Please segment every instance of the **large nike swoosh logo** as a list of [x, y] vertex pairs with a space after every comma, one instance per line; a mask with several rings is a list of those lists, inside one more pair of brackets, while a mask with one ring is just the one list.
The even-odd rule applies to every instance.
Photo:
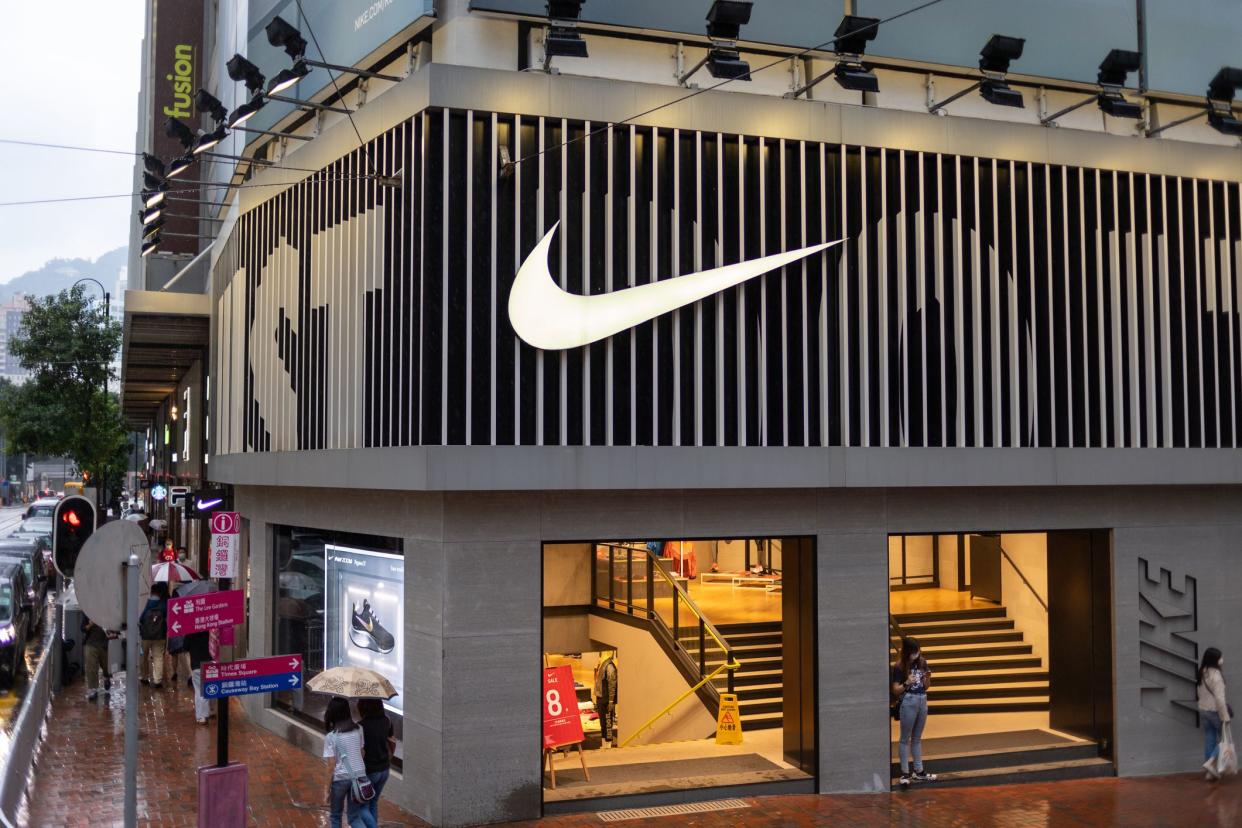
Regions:
[[597, 295], [577, 295], [566, 292], [557, 285], [548, 269], [548, 251], [559, 223], [553, 225], [520, 267], [510, 293], [508, 308], [511, 324], [520, 338], [532, 346], [545, 350], [562, 350], [590, 344], [710, 296], [769, 271], [792, 263], [840, 243], [839, 240]]

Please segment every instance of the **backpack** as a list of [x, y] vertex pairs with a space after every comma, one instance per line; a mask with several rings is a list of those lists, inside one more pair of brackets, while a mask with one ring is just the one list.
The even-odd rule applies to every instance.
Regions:
[[139, 627], [140, 637], [144, 640], [161, 640], [167, 638], [166, 613], [166, 602], [160, 601], [158, 605], [145, 610], [139, 620]]

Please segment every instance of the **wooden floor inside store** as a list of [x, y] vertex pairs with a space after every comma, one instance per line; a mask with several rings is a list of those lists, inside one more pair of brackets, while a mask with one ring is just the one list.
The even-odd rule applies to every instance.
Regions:
[[898, 589], [890, 590], [890, 613], [896, 615], [919, 612], [944, 611], [996, 607], [995, 603], [980, 599], [973, 598], [971, 592], [953, 590], [935, 587], [912, 589]]

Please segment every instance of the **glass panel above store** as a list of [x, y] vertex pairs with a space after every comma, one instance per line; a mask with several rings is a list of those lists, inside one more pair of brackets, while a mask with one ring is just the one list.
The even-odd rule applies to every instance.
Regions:
[[[871, 54], [966, 67], [977, 67], [980, 50], [993, 34], [1003, 34], [1026, 39], [1023, 55], [1010, 66], [1014, 73], [1085, 82], [1095, 82], [1099, 65], [1110, 49], [1137, 50], [1138, 25], [1135, 0], [953, 0], [882, 25], [867, 51]], [[909, 0], [857, 0], [855, 14], [885, 19], [916, 6]]]

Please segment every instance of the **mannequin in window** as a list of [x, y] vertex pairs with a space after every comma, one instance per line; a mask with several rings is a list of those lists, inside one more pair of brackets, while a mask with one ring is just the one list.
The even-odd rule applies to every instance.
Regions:
[[602, 746], [617, 747], [616, 716], [618, 671], [616, 666], [615, 653], [606, 653], [595, 671], [594, 703], [600, 722]]

